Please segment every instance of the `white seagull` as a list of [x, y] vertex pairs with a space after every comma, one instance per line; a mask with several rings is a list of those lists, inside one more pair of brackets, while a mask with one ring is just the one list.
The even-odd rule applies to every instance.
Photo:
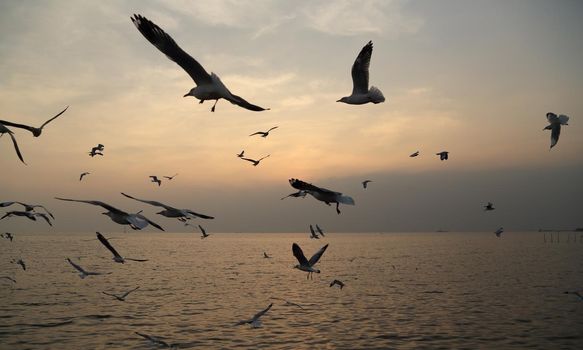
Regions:
[[13, 143], [16, 153], [18, 157], [21, 161], [23, 163], [26, 165], [26, 163], [24, 160], [19, 148], [13, 132], [7, 128], [4, 124], [0, 123], [0, 137], [4, 135], [4, 134], [8, 134], [10, 137]]
[[330, 203], [336, 203], [336, 212], [340, 215], [339, 205], [340, 203], [350, 205], [355, 205], [354, 199], [349, 196], [341, 194], [343, 193], [333, 191], [323, 188], [318, 187], [309, 183], [307, 183], [298, 179], [290, 178], [289, 182], [291, 186], [299, 190], [304, 191], [308, 193], [318, 200], [330, 205]]
[[550, 112], [546, 114], [547, 119], [550, 124], [542, 130], [551, 130], [551, 143], [550, 148], [554, 147], [558, 142], [561, 130], [561, 125], [567, 125], [569, 118], [568, 116], [562, 114], [558, 116], [554, 113]]
[[267, 109], [250, 103], [241, 97], [233, 94], [229, 90], [222, 82], [216, 74], [212, 73], [209, 75], [200, 63], [180, 48], [174, 40], [158, 26], [148, 19], [140, 15], [135, 14], [131, 19], [135, 26], [146, 39], [169, 58], [183, 68], [189, 76], [193, 79], [197, 86], [191, 89], [184, 97], [191, 96], [195, 97], [202, 103], [206, 100], [216, 100], [210, 111], [215, 112], [215, 107], [219, 99], [223, 98], [234, 104], [249, 110], [256, 111], [263, 111]]
[[497, 237], [501, 237], [501, 235], [504, 231], [503, 227], [501, 227], [494, 232]]
[[24, 129], [30, 131], [33, 135], [35, 137], [39, 137], [41, 134], [44, 127], [62, 114], [67, 110], [69, 106], [67, 106], [64, 110], [60, 112], [56, 115], [44, 123], [38, 128], [26, 125], [14, 123], [6, 121], [0, 120], [0, 124], [2, 124], [13, 127]]
[[248, 136], [260, 135], [261, 137], [266, 138], [272, 130], [273, 130], [279, 127], [277, 126], [275, 126], [264, 132], [263, 131], [259, 131], [251, 134]]
[[293, 255], [295, 256], [299, 263], [293, 267], [303, 271], [308, 272], [307, 279], [311, 277], [313, 278], [312, 274], [315, 272], [320, 274], [320, 270], [316, 269], [313, 267], [319, 260], [329, 245], [327, 244], [324, 246], [311, 257], [310, 260], [307, 260], [302, 250], [297, 243], [293, 243], [292, 248]]
[[125, 301], [125, 298], [131, 293], [140, 288], [139, 286], [135, 288], [124, 293], [125, 294], [117, 295], [112, 293], [108, 293], [104, 291], [102, 293], [106, 295], [114, 297], [119, 301]]
[[103, 275], [103, 273], [86, 271], [80, 266], [71, 261], [69, 258], [66, 258], [66, 259], [79, 273], [79, 277], [82, 279], [86, 278], [88, 276], [99, 275]]
[[316, 233], [312, 225], [310, 223], [310, 229], [311, 233], [310, 238], [313, 239], [318, 239], [320, 238]]
[[141, 259], [125, 258], [120, 255], [116, 250], [102, 234], [98, 232], [96, 232], [97, 239], [114, 255], [113, 260], [117, 263], [125, 263], [126, 260], [131, 261], [142, 262], [149, 261], [146, 259]]
[[177, 218], [192, 219], [196, 218], [209, 219], [214, 219], [214, 217], [199, 213], [193, 211], [189, 209], [179, 209], [169, 206], [157, 201], [139, 199], [126, 194], [122, 192], [121, 194], [126, 197], [147, 204], [164, 208], [165, 210], [158, 212], [157, 214], [167, 217], [172, 218]]
[[261, 311], [256, 314], [250, 319], [246, 320], [242, 320], [236, 323], [235, 326], [237, 326], [245, 324], [251, 324], [252, 328], [257, 328], [261, 326], [261, 324], [260, 317], [261, 317], [270, 310], [273, 305], [273, 303], [269, 303], [271, 304], [265, 309]]
[[162, 231], [165, 230], [159, 225], [146, 218], [146, 217], [138, 213], [134, 214], [131, 214], [116, 208], [106, 203], [100, 201], [90, 200], [79, 200], [55, 197], [58, 200], [76, 202], [89, 204], [97, 206], [101, 206], [107, 210], [103, 215], [107, 215], [113, 221], [121, 225], [129, 225], [132, 229], [136, 230], [140, 230], [148, 226], [148, 224], [153, 226]]
[[367, 189], [368, 182], [369, 183], [373, 181], [371, 180], [366, 180], [362, 182], [362, 185], [364, 189]]
[[352, 67], [351, 73], [353, 82], [353, 90], [351, 96], [342, 97], [338, 102], [357, 105], [364, 104], [371, 102], [377, 104], [385, 101], [385, 98], [380, 90], [373, 86], [369, 87], [369, 69], [373, 46], [372, 41], [369, 41], [362, 49], [356, 59]]

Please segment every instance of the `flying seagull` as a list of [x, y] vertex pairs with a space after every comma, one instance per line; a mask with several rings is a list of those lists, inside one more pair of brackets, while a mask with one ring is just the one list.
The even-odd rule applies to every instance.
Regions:
[[199, 229], [200, 229], [201, 233], [202, 234], [201, 239], [207, 238], [210, 234], [208, 234], [204, 228], [200, 225], [198, 225]]
[[12, 233], [6, 232], [2, 234], [0, 234], [0, 237], [8, 239], [12, 242], [14, 237]]
[[156, 201], [139, 199], [126, 194], [122, 192], [121, 194], [126, 197], [131, 199], [155, 206], [161, 207], [166, 209], [157, 213], [158, 214], [166, 217], [173, 218], [181, 218], [188, 219], [195, 218], [210, 219], [214, 219], [214, 217], [199, 213], [193, 211], [189, 209], [178, 209], [164, 204]]
[[18, 204], [22, 205], [27, 212], [35, 211], [35, 208], [40, 208], [44, 210], [50, 217], [54, 219], [54, 215], [46, 209], [43, 205], [29, 204], [17, 201], [9, 201], [5, 202], [0, 202], [0, 207], [5, 207], [10, 206], [13, 204]]
[[250, 319], [246, 320], [242, 320], [236, 323], [235, 326], [237, 326], [245, 324], [251, 324], [252, 328], [257, 328], [261, 326], [261, 324], [260, 317], [261, 317], [270, 310], [273, 305], [273, 303], [269, 303], [271, 304], [265, 309], [261, 311], [256, 314]]
[[249, 159], [251, 158], [239, 157], [243, 160], [251, 162], [253, 166], [257, 166], [262, 160], [270, 156], [271, 155], [267, 155], [257, 160]]
[[138, 213], [134, 214], [131, 214], [116, 208], [106, 203], [100, 201], [90, 200], [80, 200], [61, 198], [55, 197], [55, 199], [66, 201], [77, 202], [89, 204], [97, 206], [101, 206], [107, 210], [103, 215], [107, 215], [113, 221], [121, 225], [129, 225], [132, 229], [136, 230], [140, 230], [148, 226], [148, 224], [153, 226], [162, 231], [165, 231], [162, 227], [148, 219], [144, 216]]
[[567, 124], [569, 117], [565, 115], [560, 115], [558, 116], [554, 113], [550, 112], [546, 114], [547, 119], [550, 124], [542, 130], [551, 130], [551, 143], [550, 148], [554, 147], [558, 142], [561, 130], [561, 125], [569, 125]]
[[501, 237], [501, 234], [504, 232], [503, 227], [501, 227], [494, 232], [497, 237]]
[[408, 157], [415, 157], [419, 156], [420, 152], [418, 151], [417, 151], [413, 153]]
[[183, 68], [189, 76], [193, 79], [197, 86], [191, 89], [184, 97], [191, 96], [195, 97], [202, 103], [206, 100], [216, 100], [210, 111], [215, 112], [215, 107], [219, 99], [223, 98], [234, 104], [249, 110], [256, 111], [263, 111], [267, 109], [250, 103], [241, 97], [235, 95], [229, 91], [216, 74], [212, 73], [209, 75], [200, 63], [180, 48], [174, 40], [158, 26], [148, 19], [140, 15], [135, 14], [131, 19], [135, 26], [146, 39], [169, 58]]
[[290, 178], [289, 182], [291, 186], [299, 190], [304, 191], [308, 193], [318, 200], [330, 205], [330, 203], [336, 203], [336, 211], [339, 215], [341, 213], [339, 207], [340, 203], [350, 205], [355, 205], [354, 199], [349, 196], [343, 195], [342, 193], [333, 191], [323, 188], [318, 187], [309, 183], [307, 183], [298, 179]]
[[162, 346], [168, 348], [176, 348], [178, 344], [170, 344], [164, 341], [160, 338], [156, 336], [153, 336], [145, 334], [138, 332], [133, 332], [136, 334], [142, 337], [156, 345]]
[[325, 237], [323, 230], [317, 225], [319, 224], [316, 224], [316, 229], [321, 236], [324, 237]]
[[38, 213], [29, 211], [10, 211], [5, 213], [5, 215], [0, 218], [0, 220], [5, 219], [3, 218], [15, 216], [25, 217], [33, 221], [37, 221], [37, 217], [41, 217], [42, 218], [51, 226], [52, 226], [52, 224], [49, 218], [46, 214], [42, 213]]
[[24, 129], [30, 131], [33, 135], [35, 137], [39, 137], [41, 134], [44, 127], [62, 114], [67, 110], [69, 106], [67, 106], [64, 110], [60, 112], [56, 115], [44, 123], [38, 128], [33, 127], [31, 126], [13, 123], [12, 122], [4, 121], [0, 120], [0, 124], [2, 124], [13, 127]]
[[448, 160], [448, 156], [449, 152], [445, 151], [441, 151], [443, 152], [436, 153], [436, 155], [440, 156], [440, 160], [442, 161], [444, 160]]
[[104, 145], [102, 144], [98, 144], [97, 146], [93, 147], [89, 153], [90, 156], [93, 157], [96, 155], [100, 155], [103, 156]]
[[79, 277], [82, 279], [86, 278], [88, 276], [98, 275], [102, 275], [104, 273], [86, 271], [80, 266], [71, 261], [69, 258], [66, 258], [66, 259], [79, 273]]
[[263, 131], [259, 131], [251, 134], [248, 136], [260, 135], [261, 137], [266, 138], [272, 130], [273, 130], [279, 127], [277, 126], [275, 126], [264, 132]]
[[25, 272], [26, 270], [26, 266], [25, 262], [21, 259], [17, 259], [19, 260], [12, 260], [12, 264], [13, 263], [20, 265]]
[[117, 263], [125, 263], [126, 260], [131, 261], [142, 262], [149, 261], [146, 259], [141, 259], [125, 258], [120, 255], [116, 250], [102, 234], [98, 232], [96, 232], [97, 239], [114, 255], [113, 260]]
[[299, 191], [294, 193], [292, 193], [286, 196], [281, 198], [281, 200], [282, 200], [289, 197], [294, 197], [296, 198], [300, 197], [305, 198], [305, 197], [307, 194], [307, 192], [302, 190]]
[[172, 179], [178, 175], [178, 173], [174, 174], [176, 175], [170, 176], [162, 176], [165, 178], [169, 180], [174, 180]]
[[362, 182], [362, 185], [364, 189], [366, 189], [368, 184], [369, 183], [373, 181], [371, 180], [366, 180]]
[[493, 203], [489, 202], [483, 207], [485, 208], [484, 211], [491, 211], [496, 209], [493, 207]]
[[16, 280], [14, 278], [7, 276], [0, 276], [0, 279], [6, 279], [12, 281], [14, 283], [16, 283]]
[[293, 243], [292, 248], [293, 255], [295, 256], [299, 263], [293, 267], [303, 271], [308, 272], [307, 279], [311, 277], [313, 278], [312, 274], [315, 272], [320, 274], [320, 270], [316, 269], [313, 267], [319, 260], [329, 245], [327, 244], [324, 246], [311, 257], [310, 260], [307, 260], [302, 250], [297, 243]]
[[246, 151], [242, 150], [239, 154], [236, 155], [237, 157], [242, 158], [244, 156], [244, 152]]
[[318, 239], [320, 238], [316, 233], [312, 225], [310, 223], [310, 229], [311, 233], [310, 238], [313, 239]]
[[377, 104], [385, 101], [385, 98], [380, 90], [373, 86], [369, 87], [369, 69], [373, 46], [372, 41], [369, 41], [362, 49], [356, 59], [352, 67], [351, 73], [353, 82], [353, 90], [350, 96], [343, 97], [336, 102], [344, 102], [344, 103], [357, 105], [364, 104], [371, 102]]
[[157, 185], [160, 186], [162, 181], [161, 180], [156, 177], [158, 176], [149, 176], [149, 177], [151, 180], [151, 182], [159, 184]]
[[4, 134], [8, 134], [12, 140], [16, 153], [18, 157], [21, 161], [23, 163], [26, 165], [26, 163], [24, 160], [19, 148], [16, 140], [14, 136], [14, 133], [0, 122], [0, 137], [4, 135]]
[[79, 182], [80, 181], [82, 181], [83, 177], [90, 174], [90, 172], [84, 172], [80, 174]]
[[140, 288], [139, 286], [135, 288], [124, 293], [125, 294], [118, 295], [110, 293], [104, 292], [105, 291], [101, 292], [106, 295], [111, 296], [115, 298], [119, 301], [125, 301], [125, 298], [131, 293]]
[[270, 256], [265, 252], [263, 254], [265, 259], [266, 258], [271, 258], [271, 256]]
[[340, 287], [341, 291], [345, 285], [342, 281], [336, 279], [334, 280], [330, 283], [330, 287], [334, 287], [332, 286], [337, 285]]

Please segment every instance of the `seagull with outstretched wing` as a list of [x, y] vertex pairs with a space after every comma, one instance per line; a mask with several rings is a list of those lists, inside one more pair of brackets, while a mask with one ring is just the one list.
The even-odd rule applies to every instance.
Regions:
[[126, 260], [130, 261], [143, 262], [148, 261], [147, 259], [143, 259], [125, 258], [121, 256], [113, 246], [109, 243], [108, 239], [104, 237], [101, 233], [97, 232], [96, 233], [97, 239], [114, 255], [113, 260], [117, 263], [125, 263]]
[[25, 162], [21, 153], [17, 142], [14, 136], [14, 133], [3, 124], [0, 121], [0, 137], [4, 135], [4, 134], [8, 134], [10, 137], [13, 143], [16, 153], [18, 157], [21, 161], [23, 163], [26, 165], [26, 162]]
[[273, 303], [269, 303], [271, 304], [265, 309], [257, 313], [250, 319], [246, 320], [242, 320], [236, 323], [235, 326], [237, 326], [245, 324], [251, 324], [252, 328], [257, 328], [261, 326], [261, 323], [260, 318], [266, 313], [270, 310], [273, 305]]
[[270, 156], [271, 155], [268, 155], [256, 160], [253, 159], [242, 157], [239, 158], [241, 159], [252, 163], [253, 166], [257, 166], [262, 160]]
[[135, 288], [124, 293], [125, 294], [117, 295], [112, 293], [108, 293], [104, 291], [102, 293], [106, 295], [111, 296], [115, 298], [119, 301], [125, 301], [125, 298], [131, 293], [140, 288], [139, 286]]
[[372, 56], [373, 44], [370, 40], [362, 49], [356, 59], [352, 67], [351, 74], [352, 75], [353, 87], [352, 94], [349, 96], [343, 97], [336, 102], [341, 102], [349, 104], [358, 105], [369, 103], [377, 104], [385, 101], [385, 98], [380, 90], [373, 86], [369, 87], [369, 69], [371, 57]]
[[340, 203], [350, 205], [355, 205], [354, 199], [350, 196], [344, 195], [342, 193], [333, 191], [323, 188], [321, 188], [311, 184], [298, 179], [290, 178], [289, 182], [291, 186], [301, 191], [304, 191], [311, 195], [316, 199], [330, 205], [330, 203], [336, 203], [336, 210], [339, 215], [341, 213], [339, 207]]
[[103, 273], [87, 271], [77, 264], [76, 264], [68, 258], [65, 259], [79, 272], [79, 277], [82, 279], [86, 278], [87, 276], [102, 275], [103, 275]]
[[264, 138], [266, 138], [272, 130], [273, 130], [279, 127], [277, 126], [275, 126], [266, 131], [260, 131], [250, 134], [249, 136], [259, 135]]
[[0, 120], [0, 124], [2, 124], [13, 127], [24, 129], [30, 131], [33, 135], [35, 137], [39, 137], [42, 133], [43, 128], [48, 124], [61, 115], [67, 110], [69, 106], [67, 106], [64, 110], [60, 112], [56, 115], [44, 123], [38, 128], [26, 125]]
[[553, 148], [558, 142], [561, 130], [561, 125], [568, 125], [569, 117], [565, 115], [560, 115], [558, 116], [554, 113], [550, 112], [546, 114], [549, 125], [542, 130], [551, 130], [551, 143], [550, 148]]
[[212, 219], [215, 217], [195, 212], [189, 209], [178, 209], [167, 205], [157, 201], [140, 199], [131, 196], [122, 192], [121, 194], [126, 197], [147, 204], [164, 208], [165, 210], [158, 212], [157, 214], [167, 217], [172, 218], [195, 219], [193, 218]]
[[302, 250], [297, 243], [293, 243], [292, 248], [292, 252], [296, 259], [298, 260], [299, 264], [293, 267], [302, 271], [308, 272], [307, 279], [313, 278], [312, 273], [320, 273], [320, 270], [313, 267], [320, 259], [323, 254], [326, 250], [328, 246], [328, 243], [319, 250], [308, 260], [306, 258]]

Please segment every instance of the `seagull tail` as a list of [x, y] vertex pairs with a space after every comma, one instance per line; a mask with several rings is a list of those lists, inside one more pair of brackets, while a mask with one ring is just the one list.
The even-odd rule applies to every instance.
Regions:
[[377, 87], [371, 86], [368, 93], [370, 97], [372, 102], [375, 104], [382, 103], [380, 102], [385, 102], [385, 98], [382, 92]]
[[338, 201], [340, 203], [350, 205], [355, 205], [355, 202], [353, 198], [349, 196], [344, 195], [340, 195], [342, 196], [339, 196]]

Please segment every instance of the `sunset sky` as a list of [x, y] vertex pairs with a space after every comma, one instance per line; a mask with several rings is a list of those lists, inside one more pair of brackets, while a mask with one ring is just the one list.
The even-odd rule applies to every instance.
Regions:
[[[0, 232], [119, 231], [123, 228], [102, 215], [103, 209], [88, 205], [55, 201], [53, 197], [101, 200], [126, 211], [144, 210], [144, 214], [170, 231], [190, 231], [177, 221], [155, 215], [158, 209], [121, 197], [120, 192], [215, 216], [215, 220], [198, 221], [211, 232], [302, 232], [315, 222], [329, 231], [365, 232], [372, 231], [494, 230], [501, 226], [508, 230], [583, 227], [583, 44], [582, 1], [155, 1], [0, 1], [0, 119], [38, 126], [68, 105], [70, 110], [45, 128], [41, 137], [35, 138], [25, 130], [13, 129], [27, 165], [20, 163], [8, 136], [0, 137], [0, 202], [14, 200], [44, 205], [57, 216], [53, 227], [19, 217], [0, 220]], [[215, 72], [232, 92], [271, 111], [252, 112], [221, 100], [212, 114], [211, 103], [183, 97], [194, 85], [190, 77], [146, 40], [129, 20], [134, 13], [143, 15], [158, 25], [210, 72]], [[352, 91], [350, 69], [359, 51], [370, 39], [374, 43], [369, 82], [383, 91], [386, 103], [355, 106], [335, 102]], [[287, 182], [292, 177], [353, 196], [357, 206], [341, 206], [342, 215], [312, 198], [279, 200], [294, 190]], [[550, 132], [544, 130], [547, 111], [572, 117], [557, 145], [549, 152]], [[270, 154], [257, 168], [235, 157], [242, 149], [251, 159]], [[175, 179], [158, 186], [149, 181], [148, 175], [175, 175]], [[92, 158], [86, 153], [99, 142], [105, 145], [104, 156]], [[278, 125], [267, 139], [247, 135]], [[491, 200], [498, 210], [485, 214], [481, 207]], [[450, 159], [441, 163], [435, 152], [449, 150]], [[365, 191], [359, 183], [366, 179], [374, 180]], [[86, 171], [92, 173], [79, 183], [79, 174]], [[0, 214], [18, 208], [0, 208]], [[419, 158], [408, 156], [419, 149]]]

